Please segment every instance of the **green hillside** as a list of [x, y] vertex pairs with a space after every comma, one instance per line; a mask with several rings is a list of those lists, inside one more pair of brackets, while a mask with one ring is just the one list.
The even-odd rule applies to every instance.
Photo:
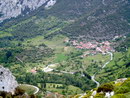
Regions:
[[[103, 89], [104, 85], [102, 85], [98, 88], [96, 88], [97, 84], [92, 80], [92, 76], [95, 76], [94, 79], [101, 84], [107, 83], [116, 93], [116, 87], [120, 92], [120, 87], [128, 91], [128, 92], [118, 93], [112, 98], [118, 98], [118, 96], [129, 96], [129, 90], [125, 83], [129, 82], [129, 79], [123, 83], [119, 85], [111, 83], [109, 85], [109, 82], [122, 78], [126, 78], [130, 77], [130, 24], [129, 9], [130, 0], [105, 0], [106, 5], [102, 4], [102, 0], [57, 0], [57, 3], [53, 7], [49, 9], [45, 9], [44, 5], [37, 9], [24, 16], [21, 15], [17, 17], [6, 20], [0, 24], [0, 65], [2, 65], [9, 68], [20, 84], [28, 84], [36, 86], [41, 90], [37, 94], [39, 98], [47, 95], [48, 92], [55, 93], [66, 96], [70, 96], [85, 92], [87, 90], [89, 90], [88, 94], [91, 94], [90, 90], [94, 88], [97, 90], [101, 87]], [[104, 94], [97, 93], [96, 98], [99, 96], [104, 96]], [[106, 64], [105, 68], [103, 66]]]
[[[119, 79], [115, 81], [103, 84], [97, 88], [94, 88], [94, 89], [90, 91], [85, 91], [87, 92], [83, 95], [81, 94], [74, 96], [70, 97], [73, 98], [80, 98], [78, 97], [82, 96], [82, 98], [90, 98], [88, 97], [93, 96], [93, 98], [105, 98], [106, 96], [112, 98], [129, 98], [130, 94], [130, 85], [129, 87], [130, 83], [130, 79], [129, 78], [127, 79]], [[111, 91], [112, 95], [109, 95], [107, 96], [108, 91], [110, 93]], [[93, 93], [96, 92], [95, 94]]]

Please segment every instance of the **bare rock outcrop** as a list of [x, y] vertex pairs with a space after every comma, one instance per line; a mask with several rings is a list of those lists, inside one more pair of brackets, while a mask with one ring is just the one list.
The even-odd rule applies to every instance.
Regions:
[[16, 17], [26, 11], [26, 13], [30, 13], [29, 12], [38, 8], [44, 4], [46, 4], [46, 7], [54, 5], [56, 2], [56, 0], [0, 0], [0, 22], [4, 21], [2, 20], [13, 18], [11, 17]]
[[0, 91], [9, 92], [7, 93], [12, 93], [12, 95], [15, 91], [15, 88], [19, 87], [18, 86], [18, 84], [16, 80], [15, 79], [15, 78], [10, 71], [10, 70], [1, 66], [0, 67]]

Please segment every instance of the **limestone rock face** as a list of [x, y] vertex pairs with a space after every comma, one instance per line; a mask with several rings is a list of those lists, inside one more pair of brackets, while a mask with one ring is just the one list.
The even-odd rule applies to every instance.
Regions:
[[48, 7], [49, 6], [55, 5], [53, 4], [57, 1], [53, 0], [0, 0], [0, 22], [1, 22], [6, 19], [8, 19], [12, 17], [16, 17], [26, 11], [26, 13], [30, 13], [29, 12], [36, 9], [46, 3]]
[[46, 4], [45, 8], [48, 8], [52, 6], [56, 3], [56, 0], [51, 0]]
[[16, 82], [15, 78], [9, 70], [10, 69], [5, 68], [1, 66], [0, 67], [0, 91], [11, 92], [13, 94], [15, 90], [15, 89], [18, 85], [17, 80]]

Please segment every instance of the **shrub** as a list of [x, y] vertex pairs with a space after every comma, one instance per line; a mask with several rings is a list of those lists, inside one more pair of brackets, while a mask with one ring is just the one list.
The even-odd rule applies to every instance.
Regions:
[[106, 83], [104, 84], [99, 87], [98, 86], [97, 92], [102, 92], [100, 91], [106, 92], [110, 92], [114, 90], [114, 87], [112, 83]]
[[120, 83], [117, 83], [113, 86], [118, 87], [123, 84], [119, 82]]
[[71, 98], [78, 98], [82, 95], [78, 95], [70, 97]]
[[1, 93], [0, 91], [0, 96], [4, 97], [5, 98], [8, 93], [3, 91]]
[[115, 90], [114, 90], [116, 94], [122, 94], [130, 92], [130, 81], [126, 80], [128, 81], [126, 81], [121, 85], [120, 86], [115, 88]]
[[124, 86], [130, 87], [130, 81], [126, 81], [121, 85]]
[[129, 88], [125, 86], [119, 86], [121, 87], [117, 87], [115, 90], [116, 95], [117, 94], [121, 94], [129, 92]]
[[26, 92], [24, 90], [19, 87], [18, 86], [15, 90], [15, 95], [22, 95]]
[[98, 93], [97, 93], [94, 98], [104, 98], [104, 94]]
[[125, 98], [127, 97], [123, 94], [117, 94], [111, 97], [112, 98]]
[[37, 96], [33, 94], [29, 96], [31, 97], [29, 98], [37, 98]]
[[86, 94], [90, 96], [92, 95], [92, 92], [90, 91], [86, 91]]
[[130, 77], [129, 79], [128, 77], [126, 81], [130, 81]]
[[8, 94], [10, 93], [6, 94], [5, 98], [12, 98], [12, 94]]

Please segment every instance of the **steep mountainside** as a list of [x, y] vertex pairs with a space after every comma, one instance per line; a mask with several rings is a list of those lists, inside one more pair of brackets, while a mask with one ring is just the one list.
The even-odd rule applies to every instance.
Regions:
[[[19, 14], [23, 12], [28, 13], [30, 9], [31, 10], [35, 10], [34, 11], [27, 15], [19, 17], [15, 19], [12, 19], [2, 24], [2, 26], [1, 30], [8, 31], [6, 32], [13, 33], [9, 31], [6, 30], [11, 28], [8, 28], [14, 25], [20, 25], [17, 23], [24, 23], [25, 19], [30, 21], [26, 21], [26, 25], [27, 26], [23, 25], [17, 28], [20, 28], [13, 31], [14, 32], [18, 32], [19, 33], [18, 37], [19, 36], [23, 35], [23, 29], [25, 30], [24, 31], [30, 34], [33, 30], [35, 32], [34, 34], [36, 35], [45, 33], [46, 32], [42, 29], [41, 31], [41, 26], [36, 24], [36, 20], [39, 25], [41, 21], [37, 21], [39, 19], [46, 19], [50, 16], [53, 16], [62, 21], [65, 21], [69, 23], [68, 25], [64, 26], [61, 30], [53, 32], [56, 33], [62, 33], [72, 38], [79, 37], [83, 39], [91, 39], [102, 40], [106, 39], [108, 40], [114, 38], [114, 36], [128, 34], [130, 25], [129, 24], [129, 13], [130, 8], [129, 7], [130, 1], [128, 0], [108, 0], [110, 1], [102, 0], [70, 0], [62, 0], [52, 1], [46, 2], [49, 0], [41, 0], [38, 2], [35, 0], [37, 2], [33, 2], [24, 0], [23, 1], [22, 3], [18, 2], [13, 3], [9, 3], [9, 6], [12, 5], [13, 10], [10, 11], [8, 7], [4, 7], [5, 10], [3, 10], [4, 2], [3, 4], [0, 8], [2, 12], [0, 13], [4, 13], [1, 18], [3, 21], [3, 17], [6, 18], [15, 17], [19, 15]], [[56, 4], [54, 6], [50, 8], [45, 8], [52, 4]], [[15, 8], [20, 4], [18, 3], [22, 4], [16, 10]], [[42, 6], [39, 8], [37, 7]], [[43, 6], [40, 5], [44, 4], [43, 5]], [[39, 28], [38, 30], [36, 29]]]
[[79, 19], [79, 20], [65, 28], [64, 27], [63, 33], [67, 33], [67, 34], [72, 36], [79, 37], [79, 35], [82, 39], [84, 38], [100, 40], [105, 39], [109, 40], [110, 39], [114, 38], [114, 36], [128, 34], [130, 31], [129, 18], [128, 20], [129, 14], [128, 10], [130, 10], [129, 3], [130, 5], [130, 2], [126, 0], [108, 0], [110, 1], [104, 0], [104, 5], [101, 5], [96, 7], [97, 9], [92, 12], [88, 13], [84, 16]]
[[46, 3], [46, 7], [48, 7], [54, 4], [55, 0], [1, 0], [0, 3], [0, 14], [1, 18], [0, 16], [0, 21], [2, 21], [6, 19], [8, 19], [12, 17], [16, 17], [21, 14], [27, 14], [31, 11], [36, 9]]

